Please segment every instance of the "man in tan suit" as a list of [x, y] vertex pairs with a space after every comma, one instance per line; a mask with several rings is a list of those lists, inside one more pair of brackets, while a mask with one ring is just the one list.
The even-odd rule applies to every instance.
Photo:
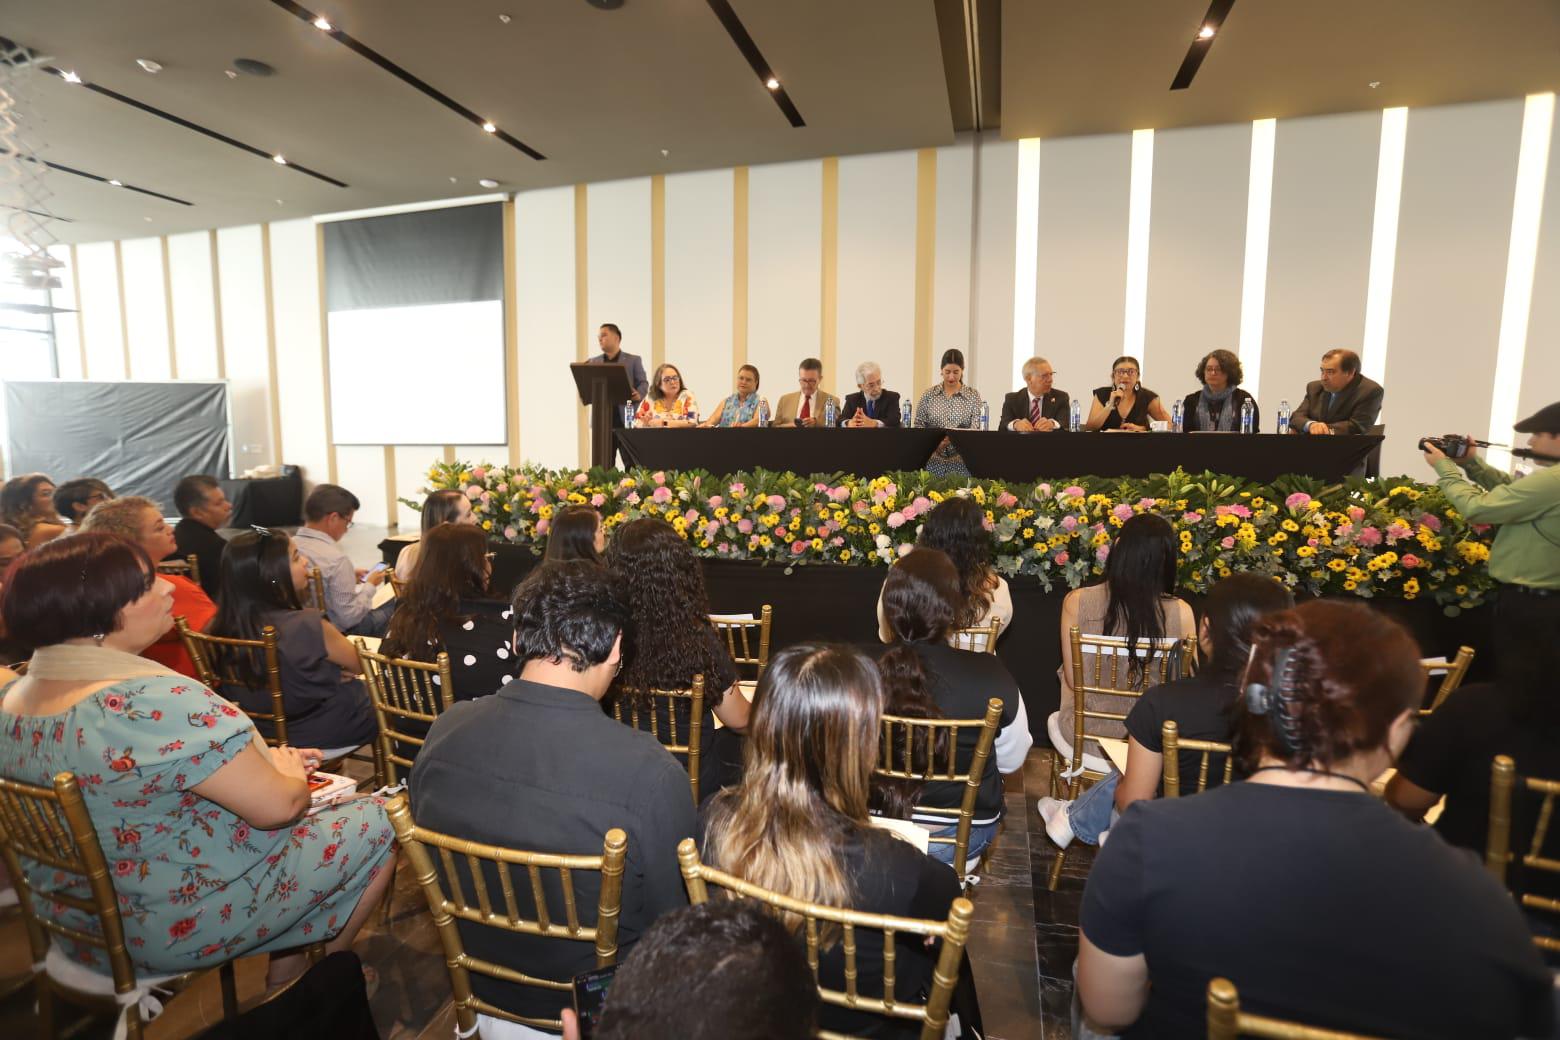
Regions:
[[825, 409], [828, 402], [833, 401], [838, 416], [840, 407], [839, 400], [827, 392], [820, 389], [822, 377], [822, 362], [815, 358], [807, 358], [799, 366], [799, 391], [786, 394], [780, 398], [773, 422], [776, 427], [802, 426], [811, 427], [822, 427], [825, 422]]

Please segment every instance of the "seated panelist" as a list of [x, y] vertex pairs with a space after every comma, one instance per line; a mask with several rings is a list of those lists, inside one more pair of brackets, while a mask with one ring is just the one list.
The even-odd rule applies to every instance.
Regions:
[[840, 427], [861, 428], [899, 428], [902, 424], [900, 395], [896, 392], [883, 389], [881, 368], [876, 362], [868, 361], [856, 366], [855, 375], [858, 392], [847, 395], [838, 424]]
[[736, 377], [736, 392], [728, 396], [700, 426], [705, 428], [722, 427], [756, 427], [760, 425], [762, 399], [759, 395], [760, 375], [756, 367], [750, 364], [741, 366]]
[[1241, 412], [1246, 400], [1252, 403], [1252, 432], [1260, 432], [1260, 412], [1252, 395], [1239, 387], [1243, 377], [1242, 367], [1238, 357], [1228, 350], [1219, 349], [1206, 354], [1197, 366], [1196, 374], [1203, 388], [1187, 396], [1183, 404], [1183, 427], [1186, 432], [1207, 431], [1239, 432], [1241, 428]]
[[1005, 395], [999, 424], [998, 431], [1031, 432], [1048, 432], [1068, 428], [1070, 416], [1070, 401], [1068, 393], [1053, 389], [1054, 369], [1045, 358], [1034, 357], [1025, 362], [1022, 369], [1025, 388]]
[[782, 396], [778, 402], [773, 421], [775, 427], [819, 427], [825, 424], [827, 402], [833, 401], [838, 410], [839, 401], [832, 395], [821, 389], [823, 363], [815, 358], [806, 358], [800, 364], [798, 374], [799, 390]]
[[1319, 435], [1336, 434], [1367, 434], [1376, 421], [1382, 406], [1385, 391], [1381, 385], [1363, 376], [1358, 355], [1351, 350], [1333, 349], [1321, 356], [1320, 379], [1308, 384], [1303, 402], [1293, 412], [1290, 430], [1294, 433]]
[[1111, 385], [1096, 389], [1085, 428], [1091, 431], [1113, 431], [1146, 432], [1150, 427], [1150, 421], [1169, 422], [1169, 416], [1158, 394], [1139, 383], [1141, 367], [1137, 359], [1129, 356], [1117, 358], [1113, 365]]
[[635, 424], [647, 427], [690, 427], [696, 425], [698, 406], [692, 394], [684, 385], [679, 370], [673, 364], [665, 363], [656, 368], [648, 393], [636, 411]]

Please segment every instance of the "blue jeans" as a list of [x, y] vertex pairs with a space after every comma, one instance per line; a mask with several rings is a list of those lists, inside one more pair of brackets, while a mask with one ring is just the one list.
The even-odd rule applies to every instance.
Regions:
[[1068, 820], [1076, 839], [1086, 844], [1098, 846], [1100, 834], [1110, 828], [1119, 816], [1114, 807], [1114, 795], [1122, 774], [1112, 769], [1110, 774], [1085, 791], [1067, 806]]
[[368, 612], [356, 625], [344, 630], [343, 634], [373, 637], [383, 637], [398, 604], [398, 600], [393, 598]]
[[[970, 828], [965, 870], [971, 871], [982, 853], [994, 838], [998, 828], [999, 820], [986, 824], [972, 823]], [[952, 865], [955, 851], [955, 845], [934, 843], [929, 845], [927, 854], [940, 862]], [[957, 824], [930, 831], [932, 837], [956, 838]]]

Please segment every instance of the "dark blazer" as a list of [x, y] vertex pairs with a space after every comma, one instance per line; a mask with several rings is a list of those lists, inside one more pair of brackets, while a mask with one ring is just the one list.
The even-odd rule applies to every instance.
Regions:
[[1375, 423], [1382, 406], [1384, 390], [1381, 385], [1357, 373], [1354, 380], [1348, 385], [1329, 404], [1329, 394], [1319, 380], [1310, 382], [1307, 387], [1304, 401], [1294, 411], [1291, 418], [1291, 432], [1305, 432], [1306, 423], [1325, 422], [1335, 434], [1366, 434]]
[[[884, 389], [874, 404], [872, 418], [882, 423], [883, 428], [899, 428], [902, 424], [900, 396], [897, 392]], [[856, 412], [865, 409], [865, 396], [863, 392], [858, 391], [847, 395], [844, 401], [838, 425], [843, 426]]]
[[[1026, 387], [1004, 395], [998, 431], [1007, 431], [1014, 420], [1029, 419], [1029, 393]], [[1063, 430], [1068, 428], [1070, 421], [1070, 399], [1066, 392], [1054, 389], [1043, 395], [1041, 416], [1056, 421]]]
[[[628, 379], [633, 389], [639, 391], [641, 401], [648, 392], [648, 381], [642, 360], [639, 356], [620, 350], [618, 357], [613, 362], [609, 362], [604, 352], [589, 358], [590, 363], [621, 363], [626, 366]], [[613, 409], [613, 426], [620, 429], [623, 424], [622, 408], [618, 407]]]
[[196, 520], [187, 517], [181, 519], [174, 528], [176, 552], [172, 559], [182, 560], [191, 555], [197, 556], [200, 572], [200, 585], [214, 601], [217, 597], [220, 586], [221, 561], [227, 543], [225, 538], [215, 530]]
[[[1240, 432], [1240, 411], [1245, 400], [1251, 400], [1253, 407], [1253, 432], [1261, 432], [1260, 409], [1252, 395], [1243, 389], [1236, 387], [1223, 406], [1233, 409], [1233, 432]], [[1200, 390], [1188, 395], [1183, 401], [1183, 427], [1186, 432], [1197, 432], [1202, 429], [1198, 421], [1197, 406], [1201, 394]], [[1217, 426], [1209, 428], [1216, 430]]]

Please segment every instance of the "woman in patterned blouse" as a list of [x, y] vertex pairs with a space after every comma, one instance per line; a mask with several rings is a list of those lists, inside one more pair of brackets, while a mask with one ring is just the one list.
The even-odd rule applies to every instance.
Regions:
[[697, 406], [693, 396], [684, 386], [680, 372], [674, 365], [667, 363], [657, 367], [648, 394], [638, 409], [635, 419], [636, 424], [648, 427], [691, 427], [697, 424]]
[[706, 427], [757, 427], [759, 423], [759, 408], [761, 399], [758, 393], [760, 378], [758, 369], [752, 365], [743, 365], [738, 371], [736, 380], [737, 392], [725, 398], [720, 406], [701, 426]]
[[[982, 400], [977, 390], [963, 383], [964, 357], [959, 349], [948, 349], [941, 358], [942, 382], [921, 394], [915, 413], [914, 425], [918, 428], [973, 429], [977, 425], [982, 407]], [[944, 438], [927, 462], [925, 467], [932, 476], [970, 476], [969, 471], [949, 438]]]

